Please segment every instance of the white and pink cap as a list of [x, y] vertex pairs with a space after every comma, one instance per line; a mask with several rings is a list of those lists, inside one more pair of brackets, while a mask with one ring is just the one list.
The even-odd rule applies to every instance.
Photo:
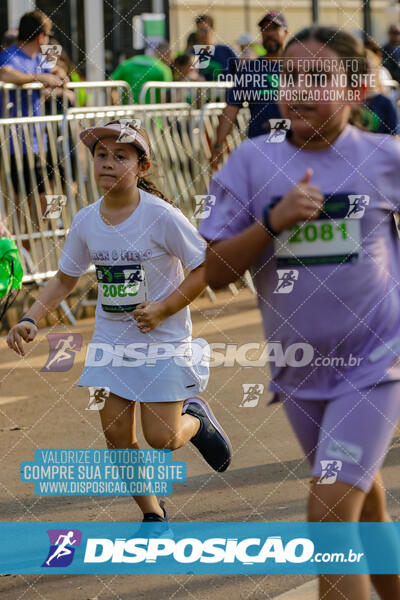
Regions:
[[106, 125], [89, 127], [80, 133], [80, 138], [84, 144], [88, 147], [93, 154], [95, 144], [102, 139], [108, 137], [117, 137], [121, 143], [129, 143], [142, 150], [148, 159], [150, 159], [150, 148], [148, 143], [142, 134], [132, 127], [118, 123], [114, 123]]

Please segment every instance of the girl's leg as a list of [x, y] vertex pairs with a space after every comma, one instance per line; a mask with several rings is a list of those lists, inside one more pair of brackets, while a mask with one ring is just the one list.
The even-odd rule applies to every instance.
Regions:
[[[113, 449], [139, 449], [136, 438], [136, 403], [118, 396], [114, 394], [110, 393], [100, 414], [101, 421], [108, 448]], [[164, 513], [155, 496], [132, 496], [144, 514], [149, 513], [154, 513], [164, 518]]]
[[[321, 424], [319, 440], [313, 468], [313, 475], [320, 480], [324, 461], [328, 460], [335, 466], [337, 478], [335, 483], [328, 485], [319, 485], [314, 482], [309, 503], [309, 519], [315, 521], [352, 521], [367, 520], [367, 514], [387, 518], [383, 490], [379, 488], [382, 480], [376, 475], [386, 455], [390, 441], [400, 413], [398, 398], [400, 391], [400, 382], [390, 382], [363, 390], [354, 390], [338, 399], [327, 403]], [[343, 595], [350, 600], [362, 600], [369, 597], [367, 576], [357, 575], [347, 575], [342, 577], [321, 576], [321, 596], [328, 600], [343, 600]], [[381, 590], [385, 589], [387, 575], [383, 575], [376, 579]], [[390, 576], [388, 586], [396, 585], [396, 579]]]
[[142, 403], [141, 407], [142, 427], [147, 442], [154, 448], [174, 450], [181, 447], [189, 441], [196, 447], [210, 466], [219, 473], [225, 471], [231, 462], [232, 452], [229, 440], [207, 403], [197, 396], [184, 401], [151, 403]]
[[[314, 478], [309, 498], [308, 509], [308, 521], [345, 521], [358, 520], [365, 494], [360, 490], [342, 482], [338, 482], [332, 485], [318, 485]], [[327, 403], [320, 401], [305, 401], [292, 398], [283, 399], [283, 408], [309, 462], [313, 467], [321, 434]], [[368, 575], [353, 579], [345, 576], [324, 576], [319, 576], [320, 598], [326, 600], [369, 600], [369, 579]], [[348, 492], [352, 489], [356, 490], [354, 494]]]
[[186, 444], [198, 431], [200, 427], [200, 420], [188, 414], [182, 414], [183, 401], [167, 402], [141, 403], [141, 419], [143, 432], [146, 440], [152, 448], [176, 450]]
[[[314, 481], [311, 488], [308, 506], [308, 521], [313, 522], [355, 522], [359, 521], [362, 509], [366, 496], [365, 492], [358, 488], [340, 481], [327, 485], [321, 485]], [[370, 581], [368, 573], [360, 575], [319, 575], [319, 598], [325, 600], [370, 600]]]
[[[367, 495], [364, 502], [360, 518], [361, 521], [378, 522], [390, 522], [391, 520], [387, 511], [385, 490], [381, 474], [379, 470], [375, 477], [371, 490]], [[383, 575], [375, 574], [370, 576], [373, 584], [381, 599], [384, 600], [391, 600], [394, 598], [400, 598], [400, 579], [399, 575]], [[389, 530], [385, 542], [386, 548], [390, 548], [393, 555], [399, 556], [398, 537], [395, 531], [391, 532]]]

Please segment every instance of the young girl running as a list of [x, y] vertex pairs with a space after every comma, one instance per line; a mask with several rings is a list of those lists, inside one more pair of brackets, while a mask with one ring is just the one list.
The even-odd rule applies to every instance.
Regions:
[[[195, 395], [205, 388], [209, 377], [208, 367], [196, 360], [185, 362], [178, 354], [193, 350], [191, 339], [192, 326], [188, 306], [205, 288], [204, 270], [205, 242], [177, 207], [172, 205], [145, 175], [150, 166], [151, 149], [147, 133], [142, 129], [114, 121], [104, 126], [92, 127], [81, 132], [81, 139], [93, 155], [95, 178], [104, 194], [97, 202], [80, 210], [73, 221], [66, 240], [57, 273], [48, 283], [37, 300], [19, 323], [10, 330], [7, 340], [9, 347], [24, 356], [23, 341], [31, 342], [37, 334], [37, 322], [67, 297], [91, 263], [95, 264], [98, 283], [98, 300], [96, 310], [96, 322], [91, 349], [101, 347], [103, 353], [99, 358], [95, 351], [89, 351], [85, 368], [77, 385], [109, 388], [110, 393], [99, 415], [109, 448], [138, 448], [135, 430], [136, 420], [135, 407], [140, 402], [142, 428], [146, 440], [153, 448], [174, 450], [191, 441], [214, 470], [225, 471], [232, 457], [229, 441], [207, 404]], [[134, 498], [144, 514], [144, 521], [159, 522], [161, 530], [167, 527], [166, 512], [154, 496], [139, 496]], [[190, 272], [184, 279], [182, 262]], [[133, 352], [131, 347], [140, 345], [140, 351]], [[204, 340], [197, 340], [196, 344], [205, 345]]]
[[[355, 101], [361, 102], [365, 93], [361, 80], [356, 82], [360, 94], [354, 94], [351, 76], [366, 73], [365, 53], [360, 42], [350, 34], [330, 27], [309, 27], [291, 39], [285, 49], [283, 62], [294, 76], [293, 100], [280, 103], [281, 116], [291, 121], [291, 131], [282, 143], [267, 143], [263, 136], [246, 141], [231, 155], [222, 170], [214, 176], [209, 193], [216, 195], [216, 204], [199, 230], [211, 243], [206, 260], [206, 281], [214, 288], [223, 287], [253, 266], [266, 338], [281, 341], [283, 356], [271, 363], [273, 400], [280, 401], [312, 467], [313, 478], [308, 503], [309, 521], [388, 521], [385, 493], [379, 469], [385, 457], [400, 411], [400, 370], [397, 359], [400, 348], [400, 251], [392, 213], [400, 207], [400, 143], [391, 136], [363, 132], [348, 123]], [[369, 575], [320, 576], [320, 598], [326, 600], [365, 600], [369, 597]], [[400, 598], [400, 583], [398, 575], [371, 575], [371, 579], [382, 599]], [[311, 90], [302, 86], [306, 65], [312, 59], [319, 60], [325, 70]], [[332, 484], [322, 486], [328, 465]], [[315, 62], [314, 74], [322, 69]]]

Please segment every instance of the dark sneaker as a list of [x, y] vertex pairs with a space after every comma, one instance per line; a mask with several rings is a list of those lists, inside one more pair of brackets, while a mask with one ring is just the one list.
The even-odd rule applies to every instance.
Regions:
[[221, 472], [225, 471], [230, 464], [232, 456], [232, 451], [229, 440], [227, 436], [213, 414], [207, 403], [198, 397], [186, 399], [184, 403], [182, 414], [186, 413], [192, 415], [200, 420], [200, 429], [190, 441], [199, 451], [210, 466], [216, 471]]
[[147, 538], [173, 538], [174, 536], [172, 530], [169, 525], [167, 513], [164, 507], [164, 502], [160, 501], [160, 505], [164, 514], [164, 518], [155, 513], [146, 513], [143, 518], [142, 523], [138, 530], [132, 536], [136, 538], [140, 537]]

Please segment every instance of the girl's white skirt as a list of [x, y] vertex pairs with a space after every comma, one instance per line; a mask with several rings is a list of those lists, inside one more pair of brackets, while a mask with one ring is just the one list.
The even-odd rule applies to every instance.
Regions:
[[107, 344], [91, 342], [83, 372], [78, 382], [78, 386], [104, 388], [121, 397], [132, 401], [143, 402], [173, 402], [186, 399], [195, 396], [200, 393], [206, 388], [209, 377], [209, 347], [206, 341], [200, 337], [189, 342], [169, 344], [153, 344], [151, 349], [144, 354], [142, 349], [140, 357], [128, 350], [121, 351], [119, 355]]

